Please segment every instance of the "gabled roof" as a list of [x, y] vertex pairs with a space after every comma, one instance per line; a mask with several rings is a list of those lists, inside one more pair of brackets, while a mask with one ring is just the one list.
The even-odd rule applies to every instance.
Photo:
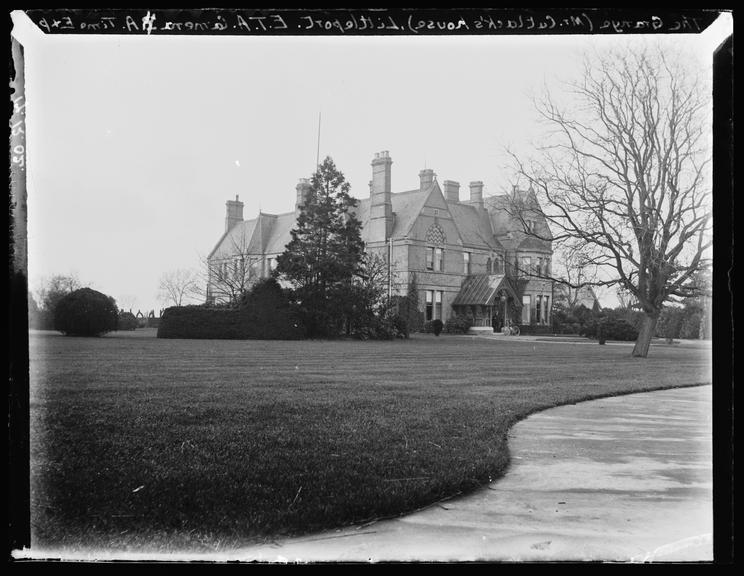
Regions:
[[[429, 189], [422, 191], [418, 189], [391, 194], [391, 201], [394, 220], [391, 234], [393, 238], [402, 238], [408, 235], [434, 188], [434, 183]], [[369, 241], [368, 233], [369, 229], [366, 225], [369, 221], [371, 198], [360, 199], [357, 206], [353, 211], [357, 219], [362, 222], [362, 238], [365, 243]]]
[[497, 250], [502, 249], [501, 245], [494, 237], [489, 218], [487, 212], [472, 205], [457, 203], [448, 203], [449, 212], [452, 216], [461, 238], [464, 245], [471, 246], [477, 246]]
[[207, 258], [217, 257], [217, 258], [230, 256], [237, 251], [241, 251], [245, 252], [246, 248], [250, 246], [254, 231], [256, 227], [257, 219], [241, 221], [225, 232]]
[[297, 219], [296, 211], [273, 216], [273, 225], [270, 233], [264, 245], [266, 255], [284, 252], [286, 246], [291, 240], [291, 230], [295, 227]]
[[452, 303], [452, 305], [477, 305], [490, 306], [494, 305], [498, 291], [504, 290], [511, 294], [512, 298], [518, 298], [516, 293], [505, 275], [485, 275], [481, 274], [468, 276], [462, 286], [460, 291]]
[[[508, 200], [507, 196], [488, 197], [485, 202], [487, 211], [470, 204], [457, 202], [450, 203], [446, 201], [436, 180], [425, 190], [416, 189], [390, 194], [393, 216], [392, 238], [403, 238], [408, 236], [426, 205], [446, 208], [450, 213], [463, 245], [501, 251], [505, 248], [494, 236], [508, 229], [508, 215], [504, 221], [502, 206]], [[240, 222], [224, 234], [208, 257], [228, 257], [238, 250], [254, 254], [277, 254], [282, 252], [291, 240], [291, 230], [296, 226], [297, 211], [277, 215], [260, 213], [257, 218]], [[362, 225], [362, 240], [368, 241], [371, 198], [359, 199], [353, 212]]]
[[392, 208], [395, 216], [395, 220], [392, 235], [395, 238], [401, 238], [407, 236], [410, 232], [434, 188], [434, 183], [429, 189], [422, 191], [419, 189], [412, 190], [391, 195]]

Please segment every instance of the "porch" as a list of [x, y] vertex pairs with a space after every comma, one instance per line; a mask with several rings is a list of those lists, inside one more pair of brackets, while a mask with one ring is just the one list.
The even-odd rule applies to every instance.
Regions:
[[500, 332], [503, 326], [519, 322], [519, 315], [513, 312], [519, 305], [517, 294], [508, 277], [504, 275], [471, 275], [466, 278], [459, 293], [452, 303], [452, 307], [456, 314], [470, 318], [473, 329], [480, 331], [493, 330]]

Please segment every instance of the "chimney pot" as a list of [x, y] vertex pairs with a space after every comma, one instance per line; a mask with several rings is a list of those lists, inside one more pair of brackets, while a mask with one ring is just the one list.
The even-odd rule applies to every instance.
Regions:
[[237, 194], [235, 201], [229, 200], [226, 203], [226, 214], [225, 227], [226, 231], [230, 230], [236, 224], [243, 221], [243, 210], [244, 204], [240, 201]]
[[460, 185], [457, 181], [445, 180], [443, 184], [444, 188], [445, 197], [448, 203], [455, 203], [459, 202], [459, 191]]
[[469, 185], [470, 189], [470, 203], [478, 207], [482, 208], [484, 207], [483, 198], [483, 181], [471, 181]]
[[389, 237], [392, 231], [393, 218], [391, 192], [391, 169], [392, 161], [388, 151], [382, 151], [375, 154], [371, 163], [372, 169], [372, 179], [370, 183], [370, 219], [368, 236], [371, 242], [386, 241]]
[[305, 178], [300, 178], [296, 187], [297, 196], [296, 197], [296, 210], [298, 210], [304, 205], [306, 201], [307, 195], [311, 187], [309, 179]]
[[420, 184], [420, 191], [427, 190], [432, 184], [434, 180], [435, 176], [433, 169], [424, 169], [419, 172]]

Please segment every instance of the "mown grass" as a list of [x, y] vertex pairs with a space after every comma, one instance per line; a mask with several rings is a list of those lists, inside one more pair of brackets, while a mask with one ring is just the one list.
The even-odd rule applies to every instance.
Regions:
[[30, 336], [31, 372], [31, 490], [32, 548], [178, 551], [224, 550], [279, 535], [308, 532], [406, 512], [457, 493], [470, 491], [505, 473], [509, 460], [505, 433], [514, 422], [539, 409], [599, 396], [711, 382], [709, 350], [656, 345], [648, 359], [631, 359], [628, 346], [604, 346], [423, 335], [397, 342], [245, 341], [162, 340], [115, 333], [104, 338], [88, 339], [39, 334]]

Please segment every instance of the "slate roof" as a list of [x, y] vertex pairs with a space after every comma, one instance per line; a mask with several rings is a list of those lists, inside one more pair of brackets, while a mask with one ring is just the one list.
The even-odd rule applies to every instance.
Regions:
[[267, 254], [275, 254], [284, 252], [285, 246], [291, 241], [291, 231], [296, 225], [296, 212], [290, 212], [274, 216], [271, 231], [264, 246], [264, 252]]
[[518, 250], [550, 251], [551, 250], [549, 242], [536, 238], [533, 236], [527, 236], [518, 246]]
[[468, 276], [462, 286], [460, 291], [452, 303], [453, 306], [462, 305], [477, 305], [492, 306], [496, 300], [496, 295], [499, 290], [503, 289], [511, 293], [512, 297], [516, 298], [516, 294], [505, 275], [485, 275], [472, 275]]
[[258, 219], [253, 219], [241, 222], [235, 225], [229, 230], [225, 232], [209, 255], [209, 258], [222, 258], [227, 257], [235, 253], [236, 248], [245, 250], [250, 245], [256, 225]]
[[460, 234], [463, 244], [470, 246], [481, 246], [490, 248], [494, 250], [498, 250], [502, 249], [500, 243], [494, 238], [491, 226], [487, 212], [479, 209], [472, 205], [457, 203], [449, 203], [448, 207]]
[[[295, 211], [277, 215], [261, 213], [257, 218], [238, 223], [231, 230], [224, 234], [208, 257], [228, 257], [234, 252], [236, 246], [247, 247], [249, 253], [277, 254], [283, 252], [286, 246], [291, 240], [291, 230], [295, 227], [297, 215]], [[448, 208], [465, 246], [472, 247], [481, 247], [485, 249], [503, 250], [501, 244], [494, 238], [491, 218], [487, 212], [466, 203], [448, 203]], [[412, 227], [437, 184], [434, 182], [427, 190], [416, 189], [390, 194], [394, 219], [392, 233], [392, 238], [402, 238], [408, 235]], [[353, 212], [362, 223], [362, 238], [365, 242], [369, 241], [368, 228], [371, 198], [364, 198], [359, 200]]]

